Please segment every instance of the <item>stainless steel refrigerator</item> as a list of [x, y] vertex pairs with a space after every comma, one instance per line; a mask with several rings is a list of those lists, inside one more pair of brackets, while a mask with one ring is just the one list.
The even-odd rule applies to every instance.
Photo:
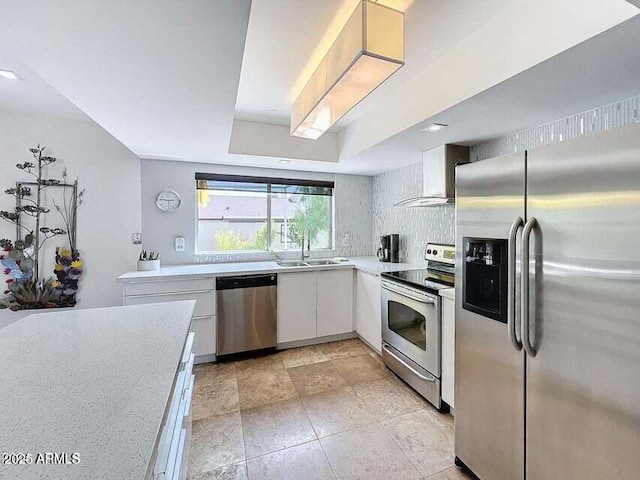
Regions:
[[455, 443], [456, 463], [465, 465], [482, 480], [567, 480], [640, 479], [640, 126], [632, 126], [520, 153], [457, 167], [456, 246], [456, 296]]

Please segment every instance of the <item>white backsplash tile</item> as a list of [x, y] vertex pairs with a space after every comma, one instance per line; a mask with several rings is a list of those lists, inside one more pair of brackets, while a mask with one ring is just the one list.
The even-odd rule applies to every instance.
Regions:
[[422, 195], [422, 162], [396, 170], [373, 177], [373, 240], [374, 250], [379, 246], [379, 235], [396, 233], [400, 234], [400, 257], [403, 262], [419, 263], [424, 261], [424, 251], [427, 243], [432, 242], [438, 243], [453, 244], [454, 240], [455, 218], [455, 209], [453, 205], [446, 205], [434, 207], [393, 207], [395, 203], [405, 199]]
[[532, 149], [553, 143], [567, 140], [582, 136], [595, 134], [619, 127], [640, 123], [640, 96], [636, 96], [550, 122], [504, 136], [498, 137], [471, 147], [471, 161], [477, 161]]

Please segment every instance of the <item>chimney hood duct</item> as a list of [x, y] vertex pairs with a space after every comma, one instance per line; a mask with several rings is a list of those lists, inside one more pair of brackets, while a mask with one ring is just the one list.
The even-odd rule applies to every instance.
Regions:
[[446, 144], [423, 152], [423, 191], [421, 196], [407, 199], [397, 203], [393, 206], [412, 207], [430, 207], [453, 203], [455, 199], [455, 166], [469, 162], [470, 148], [463, 146]]

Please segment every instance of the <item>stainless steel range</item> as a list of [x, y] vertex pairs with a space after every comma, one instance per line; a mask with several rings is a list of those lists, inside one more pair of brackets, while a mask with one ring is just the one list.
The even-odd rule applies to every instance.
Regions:
[[382, 355], [384, 363], [401, 378], [437, 408], [444, 409], [441, 400], [441, 300], [439, 294], [440, 289], [454, 287], [455, 247], [450, 245], [428, 244], [424, 258], [429, 261], [426, 269], [382, 273]]

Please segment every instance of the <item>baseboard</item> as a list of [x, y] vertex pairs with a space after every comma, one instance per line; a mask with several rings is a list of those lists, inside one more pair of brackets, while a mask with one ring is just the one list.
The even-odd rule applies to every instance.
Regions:
[[319, 337], [315, 338], [289, 342], [279, 343], [276, 348], [280, 350], [320, 344], [325, 343], [336, 341], [344, 340], [353, 338], [357, 338], [357, 333], [354, 331], [341, 334]]

